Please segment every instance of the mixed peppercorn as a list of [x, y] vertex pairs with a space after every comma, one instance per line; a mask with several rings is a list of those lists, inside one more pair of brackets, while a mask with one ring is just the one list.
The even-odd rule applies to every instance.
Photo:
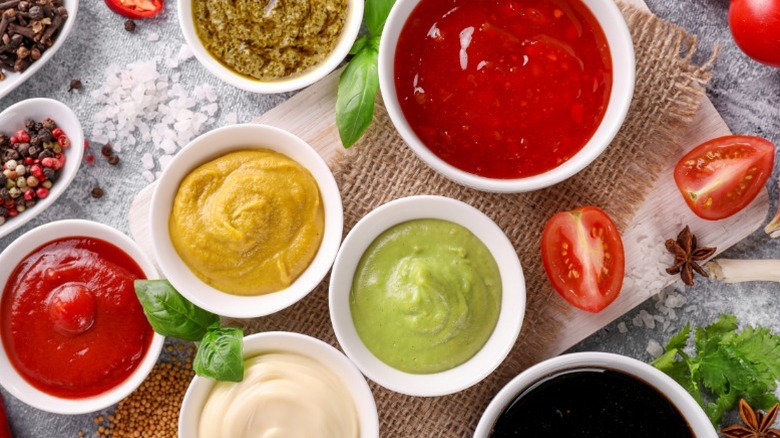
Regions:
[[51, 118], [47, 118], [40, 122], [29, 120], [25, 123], [25, 129], [19, 130], [14, 136], [0, 135], [0, 156], [3, 170], [0, 179], [0, 226], [8, 219], [14, 217], [36, 204], [39, 200], [47, 197], [59, 174], [59, 170], [64, 166], [66, 158], [63, 150], [70, 146], [70, 140]]

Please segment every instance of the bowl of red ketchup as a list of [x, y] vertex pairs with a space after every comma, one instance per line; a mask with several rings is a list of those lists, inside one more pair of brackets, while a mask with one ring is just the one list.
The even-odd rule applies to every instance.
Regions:
[[153, 368], [162, 349], [164, 338], [153, 331], [136, 296], [133, 283], [137, 279], [157, 278], [158, 274], [153, 264], [130, 238], [109, 226], [84, 220], [64, 220], [40, 226], [19, 237], [0, 254], [0, 372], [0, 384], [18, 399], [41, 410], [61, 414], [83, 414], [103, 409], [117, 403], [139, 386]]
[[455, 182], [480, 190], [494, 192], [524, 192], [548, 187], [574, 175], [598, 157], [614, 138], [625, 118], [633, 95], [635, 72], [633, 43], [623, 16], [613, 0], [397, 0], [392, 9], [382, 35], [379, 52], [379, 74], [381, 93], [390, 118], [402, 138], [420, 158], [436, 171]]

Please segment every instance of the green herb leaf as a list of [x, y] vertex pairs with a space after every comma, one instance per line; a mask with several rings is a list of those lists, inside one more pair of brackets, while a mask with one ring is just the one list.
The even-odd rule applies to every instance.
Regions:
[[341, 140], [345, 148], [352, 146], [363, 134], [370, 125], [373, 118], [374, 104], [379, 84], [378, 77], [378, 52], [369, 40], [348, 64], [342, 73], [339, 80], [336, 108], [336, 120]]
[[355, 55], [359, 53], [368, 43], [370, 38], [366, 36], [362, 36], [355, 41], [349, 52], [349, 55]]
[[396, 0], [366, 0], [364, 12], [364, 21], [369, 31], [372, 36], [379, 36], [381, 35], [388, 16]]
[[720, 319], [709, 326], [696, 328], [694, 337], [695, 355], [688, 356], [683, 350], [691, 332], [690, 326], [686, 325], [681, 332], [673, 337], [667, 345], [666, 352], [651, 364], [670, 376], [688, 390], [703, 408], [714, 425], [719, 424], [725, 412], [734, 409], [742, 397], [751, 405], [767, 410], [777, 401], [774, 392], [780, 377], [780, 336], [774, 335], [766, 328], [761, 327], [755, 328], [749, 327], [739, 332], [736, 317], [731, 315], [722, 315]]
[[147, 319], [154, 330], [161, 335], [195, 341], [201, 340], [209, 328], [218, 327], [220, 322], [219, 316], [204, 310], [194, 305], [177, 292], [167, 280], [136, 280], [134, 284], [135, 290]]
[[235, 328], [211, 328], [204, 336], [193, 361], [193, 368], [198, 375], [222, 381], [228, 381], [239, 382], [243, 380], [244, 372], [243, 347], [243, 330]]

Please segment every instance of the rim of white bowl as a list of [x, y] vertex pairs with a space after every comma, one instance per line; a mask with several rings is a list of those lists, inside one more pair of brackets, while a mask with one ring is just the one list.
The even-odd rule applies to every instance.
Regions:
[[[64, 398], [51, 395], [36, 388], [23, 379], [10, 363], [4, 345], [0, 350], [0, 382], [4, 388], [21, 401], [40, 410], [56, 414], [73, 415], [91, 413], [114, 405], [134, 391], [145, 379], [153, 368], [163, 347], [164, 337], [154, 332], [147, 354], [130, 376], [118, 385], [98, 395], [82, 398]], [[131, 257], [141, 268], [148, 279], [154, 279], [158, 275], [155, 266], [135, 242], [123, 233], [107, 225], [91, 221], [75, 219], [52, 222], [38, 227], [27, 232], [10, 244], [0, 255], [0, 279], [3, 289], [0, 289], [0, 298], [3, 294], [6, 281], [21, 260], [41, 246], [59, 238], [84, 236], [100, 239], [115, 245]]]
[[[248, 318], [264, 316], [281, 310], [297, 302], [308, 294], [318, 285], [328, 272], [338, 251], [343, 231], [343, 208], [339, 188], [328, 166], [322, 158], [309, 144], [286, 130], [262, 124], [237, 124], [216, 129], [199, 136], [182, 149], [173, 159], [158, 181], [153, 193], [150, 211], [150, 224], [154, 254], [162, 273], [178, 291], [197, 306], [219, 315], [237, 318]], [[325, 216], [325, 225], [323, 237], [320, 247], [310, 265], [289, 287], [280, 291], [254, 296], [239, 296], [220, 291], [199, 279], [180, 258], [171, 241], [168, 226], [174, 198], [184, 177], [197, 167], [209, 161], [236, 150], [244, 150], [258, 148], [274, 150], [289, 157], [308, 169], [317, 182], [323, 204]]]
[[394, 78], [394, 61], [398, 38], [409, 16], [420, 0], [398, 0], [394, 5], [387, 20], [380, 42], [378, 70], [381, 94], [391, 121], [404, 141], [424, 162], [438, 173], [455, 182], [482, 191], [501, 193], [525, 192], [544, 188], [558, 183], [580, 172], [600, 155], [614, 138], [624, 121], [632, 100], [635, 82], [635, 59], [632, 39], [623, 15], [613, 0], [582, 0], [597, 19], [608, 41], [613, 71], [613, 83], [607, 110], [596, 132], [580, 151], [560, 166], [538, 175], [514, 179], [496, 179], [479, 176], [459, 169], [444, 161], [429, 150], [414, 132], [405, 117], [398, 102]]
[[220, 62], [206, 50], [196, 33], [192, 9], [193, 0], [178, 0], [178, 19], [185, 41], [201, 64], [210, 72], [223, 81], [238, 88], [254, 93], [273, 94], [297, 90], [313, 84], [334, 70], [348, 54], [357, 37], [362, 22], [364, 7], [364, 0], [347, 0], [347, 7], [345, 23], [338, 41], [332, 52], [321, 62], [298, 74], [274, 81], [262, 81], [250, 78], [234, 71]]
[[64, 0], [64, 5], [68, 13], [68, 17], [58, 35], [52, 47], [48, 48], [36, 62], [32, 63], [28, 69], [21, 73], [14, 73], [6, 72], [6, 79], [0, 83], [0, 98], [4, 97], [25, 82], [47, 63], [64, 44], [75, 25], [79, 6], [79, 0]]
[[487, 438], [498, 417], [521, 392], [545, 377], [565, 370], [583, 368], [604, 368], [624, 372], [650, 385], [662, 394], [673, 404], [686, 420], [694, 435], [699, 438], [717, 438], [717, 434], [705, 413], [689, 393], [671, 378], [659, 370], [641, 361], [617, 354], [600, 352], [582, 352], [566, 354], [543, 361], [527, 369], [514, 378], [499, 391], [484, 411], [475, 431], [474, 438]]
[[[523, 271], [515, 249], [500, 227], [482, 212], [470, 205], [454, 199], [438, 196], [422, 195], [397, 199], [380, 206], [361, 219], [349, 233], [344, 241], [334, 264], [329, 287], [329, 307], [332, 324], [339, 343], [346, 354], [366, 376], [380, 385], [395, 392], [415, 396], [442, 396], [463, 390], [481, 381], [498, 367], [509, 354], [520, 332], [526, 308], [526, 295]], [[353, 324], [350, 308], [349, 299], [354, 272], [364, 252], [378, 235], [395, 225], [411, 220], [425, 218], [440, 219], [456, 223], [470, 230], [487, 246], [499, 267], [502, 283], [502, 295], [501, 308], [495, 329], [481, 350], [466, 362], [449, 370], [430, 374], [411, 374], [392, 368], [373, 355], [362, 342]]]
[[[373, 394], [364, 377], [351, 361], [342, 353], [332, 346], [319, 339], [298, 333], [276, 331], [252, 334], [243, 338], [245, 359], [264, 353], [283, 351], [299, 354], [311, 358], [325, 366], [338, 376], [353, 398], [359, 421], [360, 433], [361, 438], [370, 438], [379, 437], [379, 426], [378, 413]], [[185, 394], [180, 410], [178, 426], [178, 435], [182, 437], [197, 437], [200, 414], [215, 381], [204, 377], [195, 376]]]
[[[65, 104], [57, 100], [46, 98], [34, 98], [21, 101], [9, 107], [0, 113], [0, 130], [11, 132], [24, 128], [24, 122], [28, 119], [33, 119], [40, 122], [47, 117], [52, 118], [71, 141], [70, 147], [64, 150], [66, 161], [51, 189], [47, 197], [37, 201], [33, 207], [27, 209], [14, 218], [8, 218], [4, 224], [0, 226], [0, 238], [4, 237], [21, 227], [33, 219], [57, 200], [67, 189], [75, 177], [80, 167], [84, 150], [84, 136], [82, 127], [76, 114]], [[11, 118], [13, 128], [3, 122]]]

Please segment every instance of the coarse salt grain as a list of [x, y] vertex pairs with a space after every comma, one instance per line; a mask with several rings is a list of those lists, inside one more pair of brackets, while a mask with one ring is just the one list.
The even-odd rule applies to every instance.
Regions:
[[663, 354], [664, 350], [662, 346], [654, 339], [650, 339], [646, 348], [646, 352], [650, 354], [654, 358], [658, 358]]
[[624, 334], [628, 332], [628, 329], [625, 323], [626, 322], [620, 322], [617, 327], [619, 332]]
[[155, 32], [148, 33], [147, 40], [151, 42], [155, 42], [159, 40], [160, 38], [159, 34]]

